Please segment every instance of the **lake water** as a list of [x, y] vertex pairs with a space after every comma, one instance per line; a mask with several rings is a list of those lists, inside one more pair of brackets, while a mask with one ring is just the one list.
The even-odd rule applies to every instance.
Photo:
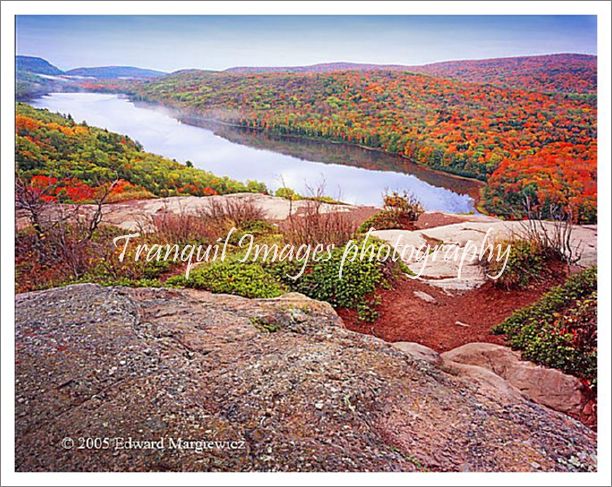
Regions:
[[407, 190], [416, 195], [426, 209], [460, 213], [474, 210], [474, 196], [478, 191], [479, 183], [453, 177], [420, 167], [400, 157], [347, 145], [277, 137], [258, 132], [195, 120], [181, 121], [176, 114], [162, 107], [132, 102], [121, 95], [89, 93], [54, 93], [31, 101], [32, 106], [71, 115], [78, 122], [85, 120], [88, 124], [126, 135], [142, 144], [145, 150], [182, 162], [191, 161], [195, 166], [217, 174], [244, 181], [251, 179], [264, 182], [272, 190], [285, 185], [307, 195], [308, 189], [325, 182], [327, 194], [347, 202], [377, 206], [381, 204], [381, 194], [386, 190]]

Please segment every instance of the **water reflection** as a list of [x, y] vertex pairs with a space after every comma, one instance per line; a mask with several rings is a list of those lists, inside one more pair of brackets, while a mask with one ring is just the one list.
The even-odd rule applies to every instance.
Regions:
[[189, 120], [189, 124], [181, 122], [168, 110], [161, 107], [133, 103], [124, 97], [110, 94], [78, 93], [55, 93], [32, 101], [33, 106], [72, 115], [76, 121], [86, 120], [88, 124], [125, 134], [140, 142], [146, 150], [183, 162], [190, 161], [197, 167], [240, 180], [252, 179], [262, 181], [273, 189], [285, 184], [303, 193], [325, 180], [328, 194], [353, 203], [378, 205], [385, 189], [409, 190], [418, 197], [426, 209], [460, 213], [474, 210], [473, 196], [478, 192], [479, 183], [456, 178], [425, 169], [399, 157], [346, 145], [277, 137], [257, 132], [199, 121]]

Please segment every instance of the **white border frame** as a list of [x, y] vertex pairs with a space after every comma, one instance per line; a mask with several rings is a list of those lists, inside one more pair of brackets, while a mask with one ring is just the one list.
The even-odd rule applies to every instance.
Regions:
[[[1, 4], [1, 93], [0, 98], [2, 118], [1, 133], [1, 210], [2, 232], [1, 236], [2, 290], [1, 296], [2, 392], [1, 416], [2, 426], [1, 451], [2, 485], [105, 485], [110, 483], [132, 485], [193, 485], [209, 484], [294, 485], [322, 484], [353, 485], [400, 485], [408, 483], [418, 485], [452, 484], [457, 485], [611, 485], [610, 411], [610, 343], [611, 261], [609, 251], [611, 247], [611, 136], [610, 95], [611, 91], [610, 60], [611, 6], [610, 2], [576, 1], [464, 1], [408, 2], [402, 1], [324, 2], [310, 1], [288, 2], [264, 1], [209, 2], [67, 1], [6, 1]], [[370, 473], [321, 473], [317, 474], [245, 473], [14, 473], [14, 111], [14, 89], [15, 15], [50, 15], [71, 14], [94, 15], [299, 15], [469, 15], [598, 15], [598, 200], [599, 296], [598, 310], [599, 356], [599, 392], [598, 473]]]

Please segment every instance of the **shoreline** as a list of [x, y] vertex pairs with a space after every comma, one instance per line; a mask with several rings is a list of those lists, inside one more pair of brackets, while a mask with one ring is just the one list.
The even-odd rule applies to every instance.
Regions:
[[294, 134], [281, 134], [258, 127], [244, 126], [234, 122], [230, 122], [208, 117], [169, 105], [163, 103], [156, 100], [152, 100], [143, 98], [137, 98], [131, 94], [121, 92], [117, 94], [126, 96], [132, 103], [142, 103], [160, 107], [174, 113], [176, 119], [189, 125], [196, 126], [200, 126], [194, 123], [189, 123], [189, 120], [200, 121], [207, 123], [239, 129], [246, 131], [252, 131], [271, 135], [283, 138], [316, 142], [322, 144], [330, 144], [342, 146], [355, 147], [365, 150], [384, 154], [388, 156], [400, 158], [407, 161], [421, 169], [444, 176], [474, 183], [481, 187], [486, 185], [486, 181], [475, 177], [471, 177], [444, 170], [419, 163], [401, 154], [389, 152], [383, 149], [368, 146], [353, 142], [345, 141], [340, 141], [328, 139]]
[[[168, 115], [185, 124], [210, 130], [215, 134], [232, 142], [251, 147], [256, 147], [243, 142], [236, 142], [218, 133], [214, 127], [227, 127], [246, 133], [260, 134], [274, 137], [281, 141], [299, 141], [312, 142], [323, 147], [328, 146], [347, 147], [360, 149], [405, 161], [414, 166], [415, 171], [421, 171], [452, 180], [465, 182], [474, 187], [457, 190], [450, 185], [429, 183], [467, 196], [472, 200], [472, 212], [476, 214], [489, 214], [482, 209], [482, 192], [486, 183], [480, 179], [464, 176], [418, 163], [402, 155], [388, 152], [380, 148], [369, 147], [356, 143], [292, 134], [281, 134], [258, 127], [245, 126], [238, 123], [225, 121], [195, 113], [188, 109], [182, 109], [153, 100], [146, 99], [132, 93], [124, 92], [116, 92], [112, 93], [96, 91], [87, 91], [91, 93], [114, 94], [129, 101], [135, 105], [141, 104], [159, 108], [168, 112]], [[382, 172], [394, 172], [401, 174], [413, 175], [420, 179], [419, 175], [403, 170], [399, 167], [373, 169]], [[350, 167], [372, 169], [356, 164], [340, 164]], [[339, 164], [335, 162], [322, 160], [317, 162], [325, 164]], [[22, 102], [28, 103], [42, 95], [38, 95]], [[284, 154], [293, 154], [271, 149], [267, 149]]]
[[[292, 134], [279, 134], [257, 127], [246, 127], [235, 123], [225, 122], [220, 120], [190, 115], [188, 119], [181, 117], [176, 118], [186, 124], [202, 128], [207, 128], [193, 123], [189, 123], [189, 119], [193, 119], [200, 120], [206, 123], [230, 127], [236, 129], [270, 135], [284, 139], [311, 141], [321, 144], [333, 144], [333, 145], [354, 147], [394, 157], [398, 157], [407, 161], [421, 169], [436, 174], [454, 179], [465, 181], [476, 184], [474, 190], [466, 193], [474, 202], [474, 212], [489, 216], [490, 215], [482, 206], [483, 199], [482, 192], [487, 183], [479, 179], [460, 175], [434, 168], [418, 163], [402, 155], [388, 152], [382, 149], [365, 146], [360, 144], [319, 138]], [[163, 108], [173, 110], [177, 114], [181, 114], [180, 110], [173, 109], [165, 105], [160, 104]], [[352, 164], [346, 165], [353, 167], [360, 167]], [[405, 173], [403, 171], [397, 170], [397, 172]]]
[[[171, 112], [174, 118], [188, 125], [202, 127], [196, 123], [189, 123], [199, 121], [210, 124], [222, 126], [271, 135], [284, 139], [289, 139], [311, 141], [323, 144], [331, 144], [340, 146], [353, 147], [386, 155], [392, 157], [396, 157], [409, 162], [419, 168], [442, 176], [474, 183], [481, 189], [486, 185], [486, 181], [475, 177], [471, 177], [444, 170], [419, 163], [401, 154], [389, 152], [383, 149], [368, 146], [353, 142], [345, 141], [341, 141], [295, 134], [281, 134], [259, 127], [244, 126], [234, 122], [229, 122], [210, 117], [207, 117], [197, 113], [192, 113], [187, 109], [183, 109], [168, 105], [158, 101], [144, 98], [138, 98], [132, 94], [121, 92], [115, 93], [124, 96], [134, 104], [141, 103], [160, 107]], [[355, 167], [360, 166], [349, 165]]]

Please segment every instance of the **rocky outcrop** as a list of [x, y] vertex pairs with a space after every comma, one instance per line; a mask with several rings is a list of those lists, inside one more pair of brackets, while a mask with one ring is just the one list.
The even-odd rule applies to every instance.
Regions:
[[[110, 225], [116, 226], [130, 232], [135, 232], [149, 228], [151, 216], [164, 212], [176, 214], [191, 214], [196, 215], [203, 210], [209, 208], [215, 203], [238, 202], [249, 202], [261, 209], [264, 217], [269, 220], [285, 220], [291, 214], [299, 214], [305, 211], [306, 207], [312, 203], [308, 200], [289, 201], [288, 199], [256, 193], [234, 193], [232, 194], [203, 197], [189, 196], [178, 196], [162, 198], [143, 199], [104, 205], [103, 210], [103, 222]], [[342, 204], [321, 203], [318, 210], [322, 213], [358, 211], [364, 207]], [[47, 210], [56, 212], [56, 220], [62, 212], [66, 213], [68, 209], [74, 212], [74, 205], [53, 205]], [[17, 211], [17, 228], [21, 229], [31, 224], [23, 211]], [[77, 210], [84, 215], [92, 214], [95, 210], [94, 205], [80, 205]]]
[[520, 353], [504, 346], [490, 343], [470, 343], [440, 354], [430, 348], [414, 342], [394, 342], [393, 346], [417, 360], [422, 360], [434, 365], [438, 365], [449, 373], [470, 381], [485, 394], [489, 388], [489, 393], [496, 396], [502, 403], [514, 403], [519, 395], [529, 400], [580, 419], [587, 424], [594, 425], [596, 421], [594, 410], [585, 411], [591, 407], [589, 394], [584, 385], [579, 379], [555, 369], [544, 367], [521, 359]]
[[378, 339], [347, 331], [329, 305], [293, 294], [272, 300], [254, 300], [190, 290], [105, 288], [94, 285], [78, 285], [16, 296], [16, 467], [17, 471], [247, 471], [265, 470], [306, 471], [579, 471], [596, 469], [596, 434], [572, 418], [526, 400], [521, 394], [504, 401], [490, 392], [505, 382], [493, 373], [476, 384], [456, 372], [422, 359], [417, 359]]
[[531, 362], [522, 360], [519, 352], [514, 351], [507, 347], [488, 343], [470, 343], [441, 354], [443, 360], [480, 367], [489, 370], [507, 381], [529, 399], [558, 411], [575, 416], [580, 416], [587, 401], [582, 382], [576, 377], [563, 373], [558, 370], [536, 365]]
[[[464, 291], [479, 287], [485, 283], [485, 276], [479, 263], [480, 251], [485, 248], [487, 243], [494, 244], [497, 240], [517, 236], [525, 235], [526, 229], [525, 222], [517, 221], [501, 221], [495, 218], [479, 215], [471, 215], [469, 221], [419, 230], [388, 230], [374, 231], [373, 235], [391, 244], [404, 258], [405, 263], [426, 283], [449, 291]], [[597, 264], [597, 225], [575, 225], [570, 240], [570, 245], [579, 257], [577, 264], [585, 267]], [[550, 235], [554, 235], [554, 224], [550, 222], [540, 222]], [[436, 252], [413, 251], [413, 249], [425, 249], [428, 244], [432, 249], [437, 246], [440, 250]]]

